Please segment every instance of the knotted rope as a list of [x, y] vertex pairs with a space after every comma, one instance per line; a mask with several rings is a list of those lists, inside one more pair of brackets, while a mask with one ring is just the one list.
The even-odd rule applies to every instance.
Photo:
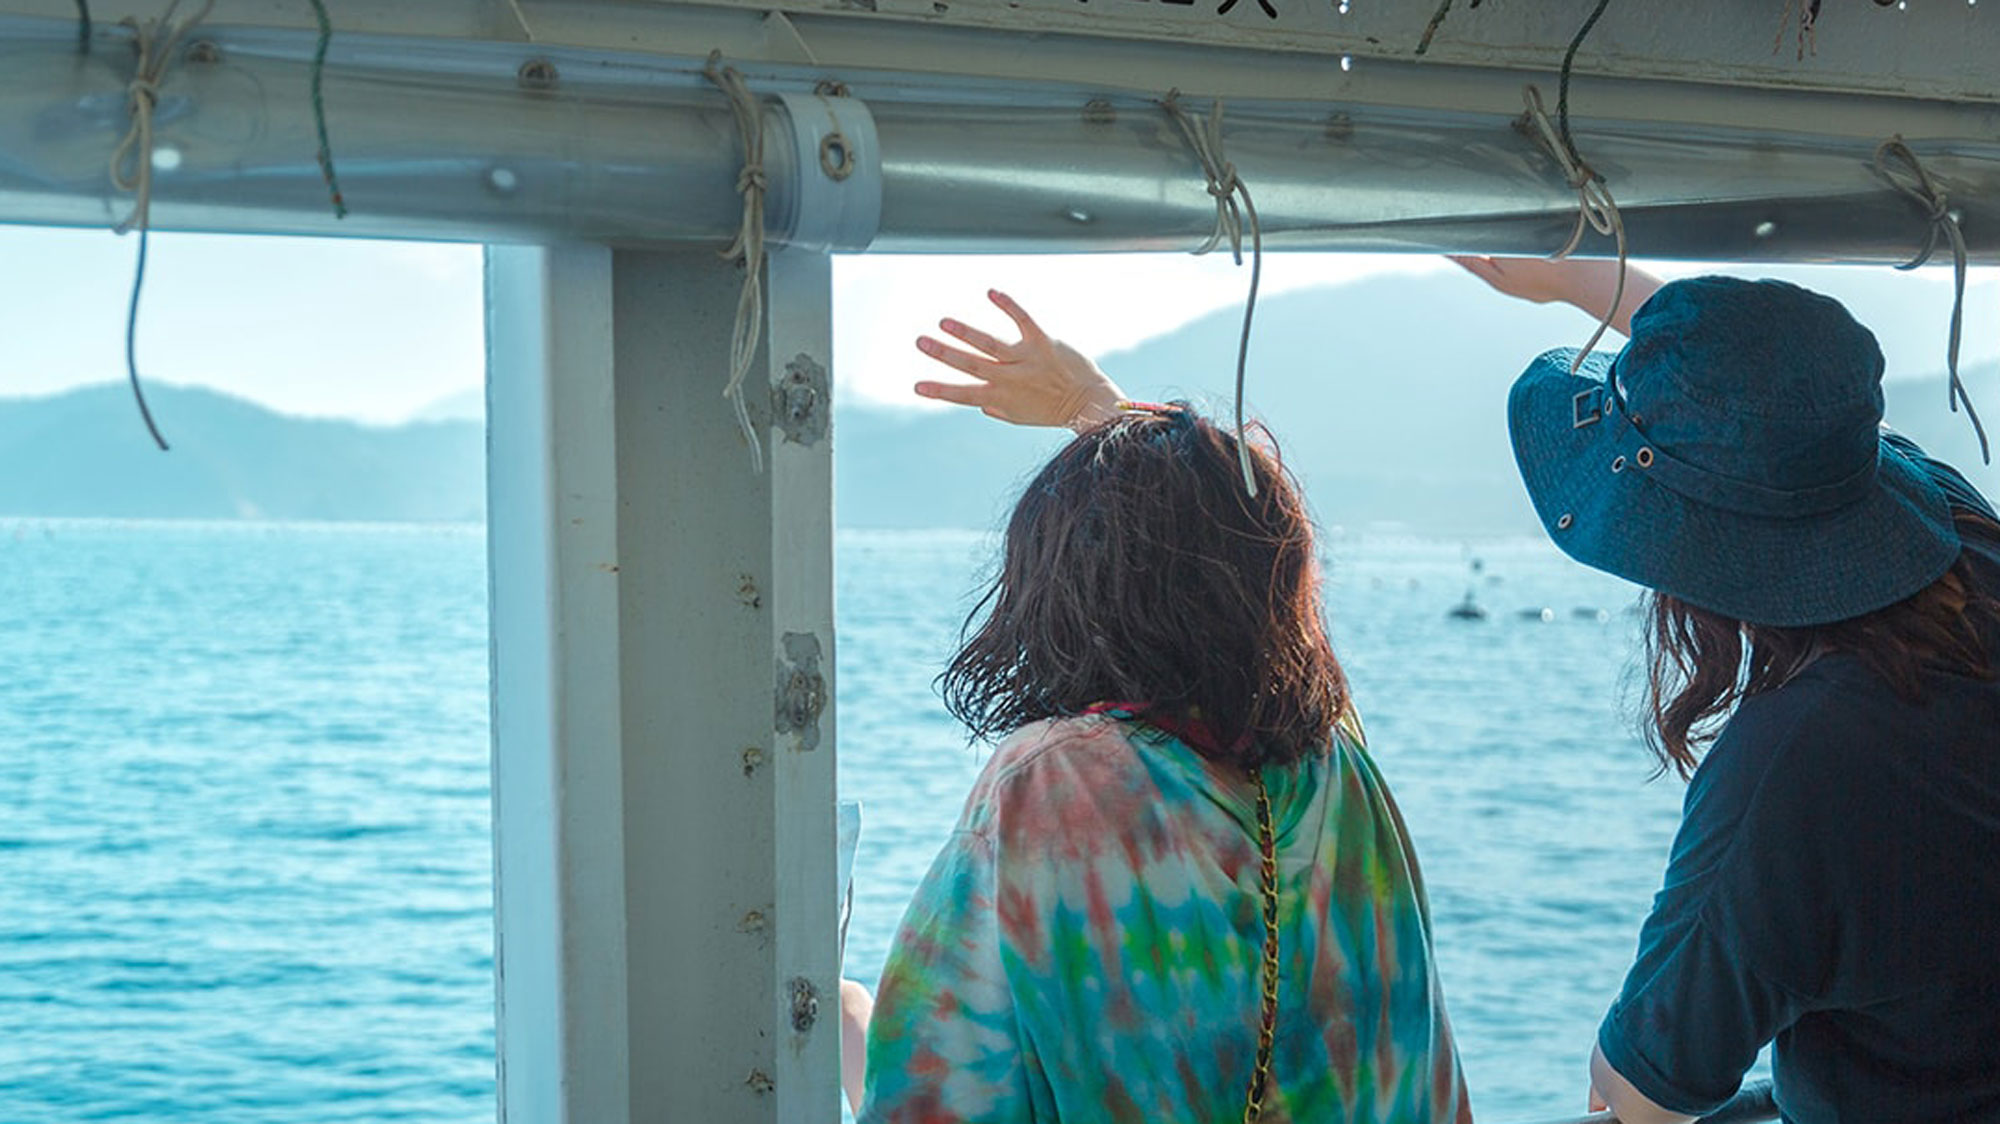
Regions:
[[703, 74], [729, 98], [744, 149], [744, 162], [735, 187], [743, 198], [743, 218], [736, 238], [721, 256], [730, 260], [741, 260], [745, 273], [731, 340], [730, 371], [723, 395], [732, 405], [743, 436], [750, 449], [753, 471], [762, 472], [762, 447], [743, 396], [743, 386], [754, 360], [763, 320], [762, 274], [765, 256], [765, 199], [769, 183], [764, 167], [764, 143], [761, 108], [738, 71], [721, 63], [721, 51], [711, 53]]
[[1797, 59], [1802, 61], [1810, 50], [1816, 57], [1816, 24], [1821, 10], [1821, 0], [1786, 0], [1774, 38], [1772, 54], [1777, 54], [1782, 45], [1786, 30], [1791, 26], [1795, 15], [1797, 20]]
[[1949, 208], [1947, 195], [1935, 182], [1899, 134], [1882, 142], [1874, 153], [1874, 169], [1879, 176], [1924, 210], [1928, 224], [1925, 242], [1915, 257], [1896, 268], [1907, 272], [1926, 264], [1936, 251], [1941, 233], [1952, 249], [1954, 265], [1954, 297], [1948, 340], [1948, 392], [1951, 409], [1956, 413], [1962, 404], [1978, 438], [1983, 463], [1992, 464], [1988, 437], [1959, 375], [1958, 362], [1961, 338], [1968, 255], [1957, 214]]
[[1612, 303], [1584, 346], [1571, 361], [1571, 372], [1575, 371], [1585, 355], [1597, 344], [1611, 325], [1624, 294], [1628, 253], [1623, 218], [1602, 176], [1581, 158], [1567, 136], [1566, 126], [1559, 131], [1546, 113], [1539, 90], [1532, 84], [1524, 87], [1525, 111], [1521, 123], [1557, 163], [1565, 179], [1578, 196], [1577, 220], [1568, 241], [1550, 258], [1562, 261], [1578, 248], [1587, 228], [1614, 239], [1619, 265]]
[[[208, 0], [192, 18], [177, 24], [172, 20], [182, 0], [171, 0], [162, 16], [143, 24], [129, 16], [119, 22], [132, 31], [137, 58], [127, 89], [127, 105], [130, 121], [127, 132], [110, 156], [110, 178], [117, 189], [134, 194], [134, 209], [114, 229], [121, 234], [136, 227], [143, 231], [148, 224], [151, 192], [153, 117], [167, 70], [182, 39], [212, 11], [216, 0]], [[133, 166], [130, 174], [125, 170], [128, 163]]]
[[1248, 495], [1258, 495], [1247, 441], [1244, 414], [1244, 397], [1247, 356], [1261, 275], [1261, 227], [1251, 196], [1233, 164], [1225, 159], [1222, 131], [1223, 103], [1217, 98], [1209, 114], [1199, 121], [1180, 105], [1178, 90], [1171, 90], [1160, 104], [1180, 130], [1200, 164], [1207, 180], [1207, 190], [1216, 203], [1216, 225], [1207, 240], [1192, 253], [1200, 255], [1213, 251], [1226, 238], [1236, 265], [1243, 263], [1242, 240], [1246, 217], [1252, 245], [1250, 281], [1240, 336], [1236, 368], [1234, 419], [1239, 464]]
[[209, 15], [216, 0], [207, 0], [193, 16], [179, 24], [173, 20], [182, 0], [171, 0], [161, 17], [142, 23], [129, 16], [119, 22], [132, 31], [137, 58], [127, 88], [128, 130], [109, 158], [109, 178], [116, 189], [133, 195], [133, 210], [112, 229], [120, 235], [137, 228], [139, 243], [126, 327], [126, 359], [128, 379], [143, 420], [158, 447], [163, 451], [170, 448], [154, 421], [141, 389], [136, 361], [136, 325], [147, 259], [152, 187], [154, 114], [166, 73], [185, 35]]

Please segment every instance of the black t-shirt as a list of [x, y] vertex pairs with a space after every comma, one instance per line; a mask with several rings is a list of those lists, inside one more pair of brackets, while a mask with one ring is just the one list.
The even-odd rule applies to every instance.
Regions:
[[[1598, 1036], [1606, 1060], [1640, 1092], [1667, 1109], [1699, 1115], [1730, 1097], [1764, 1044], [1776, 1039], [1776, 1092], [1786, 1120], [1799, 1124], [2000, 1121], [2000, 683], [1941, 673], [1926, 675], [1922, 705], [1907, 704], [1854, 657], [1837, 654], [1818, 659], [1783, 687], [1744, 699], [1693, 777], [1662, 890], [1642, 931], [1637, 959]], [[2000, 542], [1968, 540], [1982, 583], [2000, 596]], [[1938, 464], [1935, 474], [1961, 509], [1992, 510], [1956, 472]]]

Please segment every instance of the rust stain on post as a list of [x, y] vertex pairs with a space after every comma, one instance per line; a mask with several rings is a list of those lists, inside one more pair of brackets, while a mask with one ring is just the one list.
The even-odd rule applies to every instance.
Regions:
[[776, 669], [775, 728], [780, 735], [794, 734], [798, 736], [797, 748], [806, 751], [816, 750], [820, 740], [819, 719], [826, 706], [827, 686], [821, 670], [822, 646], [816, 635], [808, 633], [786, 633], [782, 639], [783, 655]]
[[800, 353], [786, 364], [783, 376], [777, 380], [772, 389], [772, 415], [785, 440], [811, 447], [826, 437], [829, 422], [830, 400], [827, 368], [806, 353]]

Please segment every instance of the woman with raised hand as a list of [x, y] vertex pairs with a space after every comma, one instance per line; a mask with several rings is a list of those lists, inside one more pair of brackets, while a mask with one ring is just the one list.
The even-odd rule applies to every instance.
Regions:
[[[1686, 1121], [1728, 1098], [1765, 1044], [1775, 1041], [1776, 1100], [1789, 1122], [2000, 1122], [2000, 685], [2000, 525], [1990, 504], [1957, 472], [1881, 426], [1883, 359], [1873, 336], [1833, 300], [1782, 282], [1706, 277], [1666, 283], [1635, 273], [1611, 324], [1630, 339], [1618, 353], [1548, 352], [1515, 382], [1508, 415], [1519, 470], [1548, 533], [1574, 559], [1648, 587], [1649, 739], [1663, 766], [1691, 778], [1682, 824], [1623, 991], [1602, 1022], [1592, 1062], [1593, 1097], [1629, 1124]], [[1605, 315], [1617, 276], [1609, 263], [1460, 259], [1501, 292]]]
[[1029, 482], [1007, 525], [1001, 567], [941, 682], [947, 706], [978, 738], [998, 741], [951, 836], [907, 909], [873, 1004], [856, 984], [843, 994], [848, 1042], [866, 1032], [866, 1076], [850, 1064], [846, 1081], [862, 1124], [964, 1121], [1201, 1124], [1242, 1120], [1455, 1124], [1471, 1117], [1432, 959], [1425, 891], [1403, 823], [1367, 752], [1343, 674], [1325, 635], [1313, 532], [1297, 489], [1268, 445], [1251, 450], [1257, 493], [1245, 491], [1234, 437], [1186, 407], [1121, 403], [1081, 357], [1048, 339], [1008, 303], [1029, 338], [1018, 350], [988, 339], [990, 361], [1068, 365], [1061, 378], [1042, 366], [1043, 389], [1015, 400], [999, 393], [978, 404], [1000, 417], [1078, 423], [1082, 432]]
[[[1631, 338], [1617, 354], [1545, 353], [1514, 384], [1508, 416], [1518, 466], [1547, 533], [1576, 560], [1648, 587], [1645, 732], [1662, 765], [1690, 778], [1683, 822], [1622, 992], [1601, 1023], [1591, 1063], [1591, 1107], [1609, 1106], [1625, 1124], [1677, 1124], [1723, 1104], [1766, 1044], [1774, 1043], [1778, 1106], [1795, 1123], [2000, 1121], [2000, 685], [2000, 525], [1990, 504], [1957, 472], [1881, 426], [1883, 360], [1873, 336], [1833, 300], [1781, 282], [1709, 277], [1667, 283], [1633, 270], [1619, 295], [1615, 263], [1466, 258], [1458, 262], [1507, 295], [1572, 304]], [[1070, 403], [1116, 402], [1117, 388], [1023, 324], [1024, 340], [1007, 346], [947, 321], [944, 329], [979, 353], [925, 339], [922, 349], [979, 381], [968, 388], [921, 383], [919, 394], [985, 406], [998, 417], [1044, 421]]]

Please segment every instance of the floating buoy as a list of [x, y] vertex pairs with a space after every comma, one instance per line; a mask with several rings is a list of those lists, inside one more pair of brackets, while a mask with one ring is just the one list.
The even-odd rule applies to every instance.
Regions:
[[1448, 610], [1447, 616], [1451, 619], [1464, 620], [1483, 620], [1487, 618], [1488, 614], [1487, 610], [1476, 602], [1472, 592], [1468, 590], [1464, 598], [1459, 604]]

